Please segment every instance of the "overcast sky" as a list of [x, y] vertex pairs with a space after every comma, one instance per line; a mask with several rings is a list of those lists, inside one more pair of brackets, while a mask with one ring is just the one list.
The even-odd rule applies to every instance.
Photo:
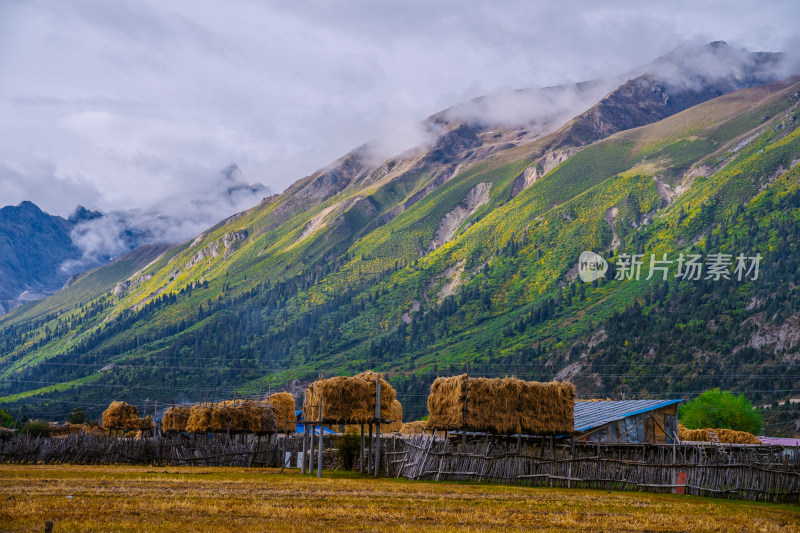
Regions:
[[[235, 162], [247, 182], [260, 182], [276, 192], [372, 138], [384, 139], [388, 149], [400, 151], [416, 140], [411, 125], [442, 109], [482, 94], [513, 88], [548, 86], [625, 72], [690, 40], [721, 40], [753, 50], [775, 51], [799, 48], [796, 28], [800, 13], [796, 0], [779, 1], [699, 2], [561, 2], [430, 0], [318, 2], [114, 0], [0, 0], [0, 206], [31, 200], [49, 212], [66, 216], [79, 204], [102, 210], [184, 208], [199, 195], [212, 196], [226, 181], [219, 171]], [[240, 204], [207, 205], [209, 224], [257, 200], [245, 197]]]

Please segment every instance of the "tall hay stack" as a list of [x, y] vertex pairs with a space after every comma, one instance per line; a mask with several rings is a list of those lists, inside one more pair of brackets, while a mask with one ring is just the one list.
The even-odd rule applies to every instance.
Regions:
[[716, 429], [708, 428], [691, 430], [680, 424], [678, 426], [679, 440], [684, 441], [707, 442], [712, 442], [709, 432], [715, 432], [719, 441], [723, 443], [738, 444], [762, 444], [760, 440], [754, 435], [748, 432], [732, 430], [733, 429], [720, 428]]
[[[268, 410], [265, 406], [262, 410], [255, 402], [249, 401], [231, 405], [215, 405], [211, 411], [210, 428], [210, 432], [221, 433], [230, 431], [239, 432], [257, 432], [261, 431], [262, 419]], [[274, 415], [268, 419], [269, 430], [274, 431], [275, 425]]]
[[[403, 410], [402, 405], [396, 398], [392, 403], [388, 416], [385, 418], [393, 421], [390, 423], [381, 425], [381, 431], [385, 433], [399, 432], [403, 425], [402, 418], [403, 420]], [[361, 424], [348, 424], [345, 429], [346, 432], [360, 432]]]
[[[225, 433], [229, 432], [244, 433], [271, 433], [277, 430], [276, 420], [272, 408], [268, 405], [250, 400], [227, 400], [210, 405], [195, 405], [190, 408], [182, 407], [179, 415], [183, 417], [187, 408], [188, 410], [188, 417], [183, 430], [192, 433]], [[178, 415], [177, 410], [170, 418], [171, 427], [175, 426]], [[165, 425], [168, 418], [165, 413]]]
[[277, 431], [282, 432], [288, 432], [295, 433], [296, 425], [295, 399], [290, 393], [286, 392], [273, 393], [268, 398], [268, 402], [271, 406], [274, 413], [274, 417], [277, 424]]
[[152, 416], [148, 416], [141, 420], [138, 415], [138, 410], [136, 406], [122, 402], [114, 401], [109, 406], [102, 414], [102, 424], [104, 428], [116, 430], [122, 429], [129, 430], [154, 430], [154, 424]]
[[384, 379], [383, 375], [368, 371], [352, 377], [340, 376], [332, 378], [316, 380], [306, 390], [303, 408], [303, 414], [306, 420], [316, 421], [320, 419], [318, 406], [321, 398], [323, 403], [323, 416], [325, 422], [337, 423], [366, 423], [374, 420], [375, 416], [377, 380], [381, 385], [381, 391], [380, 414], [382, 419], [391, 419], [392, 404], [396, 398], [396, 393], [392, 386]]
[[513, 378], [469, 378], [463, 375], [438, 379], [433, 382], [428, 400], [429, 417], [428, 428], [449, 430], [466, 429], [503, 434], [520, 434], [549, 435], [572, 434], [574, 427], [573, 422], [575, 390], [570, 382], [553, 382], [547, 383], [529, 382]]
[[211, 423], [212, 410], [210, 406], [202, 405], [193, 405], [190, 410], [190, 415], [187, 422], [186, 431], [192, 433], [206, 433], [210, 431]]
[[191, 411], [191, 407], [185, 406], [173, 406], [166, 411], [163, 417], [162, 426], [164, 431], [175, 431], [180, 432], [187, 431], [187, 426]]

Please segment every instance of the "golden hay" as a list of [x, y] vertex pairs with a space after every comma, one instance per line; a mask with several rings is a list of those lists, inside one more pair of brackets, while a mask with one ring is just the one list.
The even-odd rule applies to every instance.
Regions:
[[382, 419], [391, 419], [391, 407], [396, 398], [396, 392], [391, 385], [383, 379], [383, 375], [369, 371], [351, 377], [341, 376], [328, 379], [322, 379], [310, 384], [306, 391], [303, 407], [303, 414], [306, 420], [317, 421], [319, 417], [318, 406], [321, 398], [323, 403], [324, 422], [354, 423], [369, 422], [375, 419], [376, 379], [380, 381], [381, 387], [381, 395], [380, 410]]
[[[387, 433], [398, 432], [403, 425], [402, 419], [403, 411], [401, 403], [395, 399], [392, 403], [389, 414], [388, 419], [394, 421], [390, 423], [381, 425], [381, 429], [382, 433]], [[353, 432], [360, 433], [361, 428], [361, 424], [350, 424], [345, 427], [345, 432]]]
[[[253, 433], [264, 432], [275, 432], [277, 428], [275, 417], [272, 410], [269, 406], [250, 400], [226, 400], [209, 406], [205, 405], [194, 405], [189, 410], [189, 414], [184, 430], [191, 433], [206, 433], [249, 432]], [[176, 420], [173, 415], [172, 420]]]
[[[568, 434], [573, 433], [574, 387], [570, 382], [552, 382], [548, 383], [528, 382], [514, 378], [469, 378], [465, 375], [445, 378], [438, 378], [433, 382], [428, 400], [429, 418], [428, 429], [467, 429], [505, 434], [523, 433], [539, 435]], [[465, 413], [464, 406], [465, 398], [467, 408]]]
[[152, 431], [154, 428], [154, 421], [152, 416], [149, 415], [143, 419], [140, 419], [138, 429], [142, 431]]
[[735, 444], [762, 444], [758, 438], [749, 432], [739, 431], [723, 428], [714, 429], [708, 428], [691, 430], [679, 423], [678, 427], [679, 435], [679, 440], [684, 441], [711, 442], [711, 438], [708, 432], [713, 432], [717, 435], [719, 442]]
[[186, 431], [192, 433], [206, 433], [210, 431], [211, 419], [211, 407], [202, 405], [193, 405], [190, 410], [190, 415], [186, 425]]
[[138, 426], [138, 410], [136, 406], [121, 402], [114, 401], [109, 406], [102, 414], [102, 425], [107, 428], [114, 429], [127, 428], [133, 420]]
[[[241, 431], [257, 432], [261, 430], [261, 419], [266, 409], [261, 409], [253, 402], [248, 402], [235, 405], [215, 405], [211, 413], [210, 431], [214, 432]], [[274, 417], [272, 417], [272, 424], [274, 429]]]
[[136, 406], [122, 402], [113, 401], [102, 415], [102, 424], [104, 428], [111, 429], [152, 430], [154, 426], [152, 416], [142, 419], [138, 418], [138, 410]]
[[416, 421], [404, 423], [398, 432], [401, 434], [411, 435], [423, 433], [427, 426], [427, 421], [422, 420], [420, 421]]
[[181, 432], [186, 430], [191, 411], [191, 407], [187, 406], [173, 406], [166, 411], [163, 417], [162, 426], [164, 431], [176, 431]]
[[268, 397], [268, 402], [274, 412], [274, 417], [277, 424], [277, 431], [282, 432], [295, 432], [296, 425], [295, 400], [293, 396], [287, 392], [275, 393]]

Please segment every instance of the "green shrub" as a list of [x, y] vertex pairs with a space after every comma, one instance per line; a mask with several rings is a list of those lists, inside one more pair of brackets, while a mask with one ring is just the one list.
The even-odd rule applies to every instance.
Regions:
[[6, 412], [0, 408], [0, 427], [10, 428], [14, 428], [16, 423], [14, 419]]
[[336, 443], [336, 447], [338, 451], [338, 455], [342, 462], [344, 470], [352, 470], [355, 459], [360, 454], [360, 434], [353, 432], [349, 432], [337, 438]]
[[88, 421], [88, 418], [82, 408], [75, 408], [68, 417], [67, 420], [70, 424], [82, 424]]
[[763, 420], [761, 414], [753, 408], [751, 402], [742, 395], [735, 396], [729, 391], [721, 391], [716, 388], [703, 393], [695, 399], [680, 407], [679, 412], [679, 419], [682, 424], [689, 429], [716, 428], [725, 428], [757, 434], [760, 432]]
[[48, 423], [43, 421], [33, 420], [35, 421], [30, 421], [24, 424], [20, 431], [20, 435], [35, 437], [49, 437], [50, 433], [50, 427]]

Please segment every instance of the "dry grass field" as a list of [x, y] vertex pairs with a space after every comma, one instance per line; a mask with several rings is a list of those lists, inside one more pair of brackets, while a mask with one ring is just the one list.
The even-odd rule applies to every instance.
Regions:
[[724, 531], [749, 532], [800, 531], [800, 506], [740, 502], [671, 495], [517, 487], [482, 484], [412, 482], [392, 479], [371, 479], [348, 473], [330, 473], [323, 479], [269, 469], [97, 466], [34, 466], [0, 465], [0, 531], [43, 531], [46, 519], [54, 522], [54, 531], [133, 531], [137, 532], [188, 531], [226, 532], [287, 531], [452, 531], [475, 530], [683, 532]]

